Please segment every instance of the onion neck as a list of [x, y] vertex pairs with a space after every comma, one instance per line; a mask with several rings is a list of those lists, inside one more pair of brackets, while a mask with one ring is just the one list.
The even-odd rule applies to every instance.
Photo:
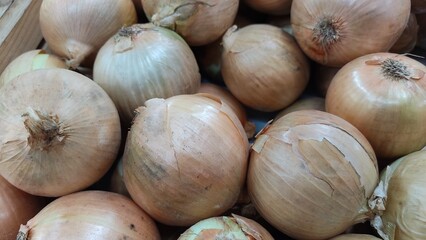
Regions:
[[84, 60], [94, 51], [94, 47], [85, 43], [76, 40], [70, 39], [66, 41], [66, 47], [68, 54], [68, 58], [66, 61], [67, 66], [72, 69], [77, 69]]
[[65, 135], [62, 127], [59, 122], [58, 117], [46, 114], [28, 107], [28, 111], [22, 115], [24, 122], [25, 127], [29, 133], [28, 142], [32, 149], [46, 150], [63, 142]]
[[313, 30], [313, 41], [324, 48], [324, 49], [328, 49], [335, 43], [340, 39], [341, 31], [341, 21], [337, 20], [330, 16], [324, 16], [317, 22]]

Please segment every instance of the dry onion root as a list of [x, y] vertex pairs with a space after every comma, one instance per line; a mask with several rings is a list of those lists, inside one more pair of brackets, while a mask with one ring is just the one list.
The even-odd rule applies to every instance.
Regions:
[[84, 60], [90, 66], [94, 63], [87, 58], [94, 58], [99, 48], [113, 35], [122, 27], [137, 23], [137, 17], [135, 7], [132, 0], [64, 0], [59, 1], [55, 0], [43, 0], [40, 10], [40, 25], [43, 36], [49, 47], [56, 55], [66, 58], [68, 67], [75, 68], [80, 66]]
[[259, 133], [252, 148], [247, 181], [250, 198], [262, 217], [279, 230], [289, 236], [298, 239], [327, 239], [343, 232], [348, 228], [357, 223], [368, 220], [372, 214], [368, 207], [367, 202], [378, 182], [378, 168], [373, 149], [363, 135], [354, 127], [343, 119], [328, 113], [316, 110], [300, 110], [283, 116]]
[[138, 108], [138, 114], [135, 118], [127, 139], [123, 157], [124, 181], [132, 199], [156, 220], [164, 224], [178, 226], [189, 226], [205, 218], [220, 215], [232, 207], [237, 201], [245, 181], [248, 157], [248, 140], [240, 121], [233, 111], [216, 96], [203, 94], [194, 95], [180, 95], [165, 99], [151, 99], [146, 102], [144, 107]]
[[369, 202], [370, 207], [376, 212], [376, 216], [371, 222], [372, 226], [376, 228], [381, 237], [385, 240], [409, 240], [426, 239], [426, 151], [417, 151], [404, 156], [391, 164], [380, 174], [380, 182], [371, 198]]
[[293, 2], [290, 14], [293, 32], [296, 39], [304, 52], [312, 59], [321, 64], [329, 66], [339, 67], [356, 58], [371, 53], [388, 51], [397, 40], [404, 30], [408, 21], [410, 13], [410, 0], [383, 0], [379, 1], [363, 0], [351, 0], [347, 1], [333, 0], [299, 0]]
[[237, 14], [239, 5], [239, 0], [214, 0], [204, 1], [200, 0], [196, 1], [192, 0], [142, 0], [143, 8], [148, 19], [155, 25], [165, 27], [175, 31], [183, 37], [190, 46], [199, 46], [211, 43], [220, 38], [225, 31], [232, 25]]
[[148, 215], [130, 199], [119, 194], [110, 192], [93, 191], [84, 191], [67, 195], [56, 199], [45, 207], [35, 216], [25, 224], [21, 225], [17, 238], [17, 240], [30, 240], [41, 239], [45, 240], [62, 239], [89, 239], [94, 240], [117, 239], [139, 239], [160, 240], [160, 235], [153, 219]]
[[0, 76], [0, 88], [13, 79], [19, 75], [30, 71], [39, 69], [56, 68], [67, 68], [65, 61], [54, 55], [48, 53], [41, 49], [37, 49], [35, 50], [31, 50], [24, 53], [17, 57], [11, 62], [7, 66], [3, 71]]
[[65, 195], [85, 188], [93, 184], [106, 173], [113, 163], [117, 155], [121, 140], [121, 131], [118, 113], [115, 106], [105, 91], [90, 79], [78, 73], [63, 69], [41, 69], [22, 74], [0, 89], [0, 157], [0, 174], [15, 186], [31, 194], [52, 197]]
[[213, 217], [200, 221], [192, 226], [183, 233], [181, 235], [177, 240], [213, 240], [224, 239], [247, 240], [253, 239], [256, 240], [272, 240], [274, 239], [268, 231], [261, 225], [255, 221], [238, 215], [232, 214], [232, 216]]

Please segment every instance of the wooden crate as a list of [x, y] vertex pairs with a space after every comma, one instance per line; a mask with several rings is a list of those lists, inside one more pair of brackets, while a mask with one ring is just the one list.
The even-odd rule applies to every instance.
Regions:
[[11, 61], [22, 53], [38, 47], [42, 40], [42, 36], [39, 23], [39, 11], [42, 0], [0, 0], [0, 74]]

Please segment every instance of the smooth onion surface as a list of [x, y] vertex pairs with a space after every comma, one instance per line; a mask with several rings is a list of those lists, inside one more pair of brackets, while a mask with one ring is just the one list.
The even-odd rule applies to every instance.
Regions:
[[376, 53], [357, 58], [340, 69], [333, 79], [329, 87], [326, 98], [326, 111], [341, 117], [351, 123], [363, 133], [372, 145], [378, 158], [393, 159], [423, 148], [426, 144], [426, 76], [425, 78], [426, 68], [422, 63], [403, 55], [388, 53]]
[[301, 95], [307, 85], [309, 78], [309, 62], [301, 50], [292, 36], [278, 27], [266, 24], [252, 24], [239, 29], [236, 26], [230, 27], [223, 37], [223, 47], [221, 71], [225, 83], [228, 88], [235, 97], [244, 104], [254, 109], [267, 112], [279, 110], [289, 105]]
[[363, 0], [299, 0], [293, 2], [290, 15], [294, 35], [299, 44], [304, 52], [313, 60], [324, 65], [337, 67], [342, 66], [348, 62], [358, 57], [371, 53], [388, 51], [397, 40], [404, 30], [408, 21], [410, 13], [410, 0], [383, 0], [379, 1]]
[[117, 193], [90, 190], [71, 194], [59, 198], [50, 203], [24, 225], [21, 226], [18, 240], [46, 240], [69, 239], [87, 239], [94, 240], [117, 239], [160, 240], [160, 236], [157, 227], [151, 217], [147, 214], [130, 199]]
[[343, 232], [351, 226], [368, 219], [371, 215], [367, 202], [378, 182], [378, 166], [373, 150], [365, 137], [354, 127], [343, 119], [328, 113], [316, 110], [301, 110], [287, 114], [268, 126], [258, 134], [251, 151], [247, 181], [250, 198], [262, 217], [280, 231], [296, 239], [327, 239]]
[[131, 120], [134, 118], [136, 108], [143, 105], [146, 100], [153, 98], [167, 98], [175, 95], [196, 93], [199, 87], [201, 78], [196, 60], [192, 51], [187, 44], [179, 35], [172, 31], [165, 28], [155, 26], [149, 23], [147, 24], [137, 24], [122, 29], [105, 43], [99, 51], [95, 61], [93, 72], [94, 81], [100, 85], [110, 96], [119, 110], [120, 115], [123, 125], [130, 125]]
[[81, 74], [66, 69], [41, 69], [22, 74], [0, 89], [0, 163], [0, 174], [15, 186], [33, 195], [50, 196], [62, 196], [85, 188], [96, 182], [106, 173], [113, 163], [117, 155], [121, 141], [121, 131], [119, 117], [115, 106], [105, 91], [90, 79]]
[[417, 151], [403, 157], [394, 162], [383, 171], [380, 176], [380, 183], [371, 199], [370, 205], [374, 207], [377, 212], [376, 218], [371, 222], [383, 239], [388, 240], [413, 240], [426, 239], [426, 151]]
[[47, 202], [46, 200], [40, 197], [34, 196], [20, 190], [12, 185], [8, 182], [0, 175], [0, 239], [5, 240], [15, 240], [20, 224], [24, 223], [36, 215], [44, 206]]
[[220, 215], [233, 206], [237, 201], [245, 181], [248, 157], [248, 139], [240, 122], [234, 112], [218, 98], [211, 95], [180, 95], [165, 99], [152, 99], [147, 101], [144, 107], [139, 108], [128, 136], [123, 157], [124, 181], [132, 199], [156, 220], [167, 225], [184, 226], [189, 226], [205, 218]]

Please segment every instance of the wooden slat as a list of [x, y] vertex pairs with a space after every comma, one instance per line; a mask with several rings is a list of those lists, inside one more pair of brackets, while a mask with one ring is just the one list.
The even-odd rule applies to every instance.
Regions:
[[[8, 6], [6, 11], [0, 17], [0, 74], [6, 66], [15, 58], [26, 51], [37, 48], [42, 39], [42, 36], [39, 24], [39, 11], [42, 0], [13, 0], [11, 4]], [[0, 0], [0, 1], [9, 2], [5, 0]]]

